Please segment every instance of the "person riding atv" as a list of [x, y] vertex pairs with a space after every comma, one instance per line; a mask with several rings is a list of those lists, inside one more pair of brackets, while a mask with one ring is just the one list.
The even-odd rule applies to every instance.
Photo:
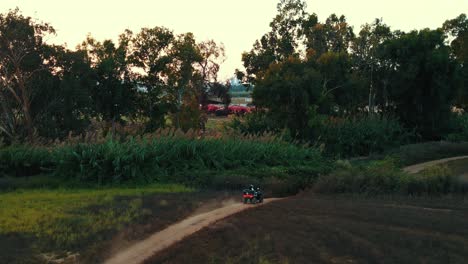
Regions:
[[246, 203], [262, 203], [263, 201], [263, 195], [259, 187], [256, 187], [256, 188], [252, 185], [250, 185], [248, 189], [244, 189], [243, 192], [243, 202]]

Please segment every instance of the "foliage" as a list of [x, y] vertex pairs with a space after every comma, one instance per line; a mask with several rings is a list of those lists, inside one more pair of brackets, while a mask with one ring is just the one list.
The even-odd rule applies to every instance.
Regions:
[[468, 115], [463, 113], [464, 114], [453, 114], [451, 117], [450, 127], [451, 133], [447, 134], [445, 137], [446, 140], [453, 142], [459, 142], [468, 141]]
[[[26, 146], [13, 147], [2, 149], [0, 153], [2, 159], [0, 163], [3, 171], [11, 176], [20, 176], [34, 175], [45, 172], [53, 172], [56, 177], [92, 185], [103, 185], [127, 182], [180, 182], [190, 184], [208, 186], [212, 183], [213, 176], [218, 172], [237, 170], [241, 169], [246, 171], [259, 170], [271, 167], [282, 167], [291, 173], [291, 177], [305, 177], [307, 173], [299, 173], [302, 166], [310, 173], [309, 177], [325, 172], [328, 167], [327, 163], [316, 149], [301, 147], [275, 140], [271, 140], [263, 142], [246, 139], [210, 139], [200, 140], [168, 136], [154, 139], [135, 139], [121, 142], [109, 139], [101, 143], [83, 143], [59, 146], [50, 150], [43, 148], [30, 149]], [[261, 173], [257, 174], [250, 172], [245, 175], [252, 177], [266, 177]], [[290, 171], [296, 167], [298, 174]], [[280, 174], [283, 178], [287, 176], [287, 172]]]
[[415, 195], [441, 195], [451, 193], [464, 193], [468, 192], [468, 186], [458, 178], [446, 167], [442, 166], [430, 168], [418, 174], [408, 174], [404, 173], [398, 168], [395, 160], [390, 158], [380, 161], [374, 161], [367, 165], [353, 166], [348, 163], [342, 163], [337, 170], [328, 175], [320, 176], [314, 186], [315, 191], [323, 193], [359, 193], [371, 195], [392, 194]]
[[352, 47], [352, 57], [356, 75], [358, 75], [360, 79], [366, 83], [366, 88], [368, 88], [368, 100], [367, 104], [369, 112], [374, 112], [376, 104], [380, 106], [380, 108], [384, 108], [389, 105], [388, 90], [390, 66], [388, 62], [378, 57], [378, 50], [384, 42], [393, 38], [395, 34], [391, 31], [390, 27], [383, 23], [381, 19], [377, 19], [371, 24], [366, 24], [362, 26], [358, 36], [352, 40], [351, 49]]
[[325, 144], [325, 150], [328, 155], [332, 155], [345, 157], [362, 156], [366, 156], [373, 153], [381, 153], [409, 142], [415, 136], [406, 131], [398, 121], [398, 120], [389, 116], [364, 115], [355, 117], [343, 118], [336, 118], [330, 117], [324, 123], [320, 133], [319, 142]]
[[30, 141], [33, 140], [35, 130], [34, 126], [33, 113], [31, 107], [33, 97], [35, 93], [31, 86], [35, 83], [36, 75], [41, 75], [41, 71], [46, 69], [51, 66], [42, 62], [48, 58], [44, 56], [43, 44], [42, 41], [44, 36], [55, 32], [51, 26], [45, 23], [36, 23], [29, 17], [24, 17], [17, 8], [5, 14], [0, 14], [0, 73], [2, 77], [0, 79], [0, 87], [1, 119], [0, 128], [3, 134], [7, 136], [11, 139], [17, 135], [27, 136]]
[[10, 176], [21, 177], [34, 175], [49, 171], [54, 168], [55, 162], [50, 151], [46, 148], [23, 145], [17, 145], [15, 146], [10, 146], [0, 149], [0, 177], [8, 175]]
[[278, 124], [277, 126], [290, 129], [292, 134], [303, 137], [308, 124], [308, 112], [313, 103], [319, 100], [321, 96], [320, 85], [320, 75], [315, 69], [306, 69], [302, 66], [303, 62], [298, 58], [290, 57], [287, 61], [275, 64], [271, 64], [269, 69], [267, 70], [263, 79], [258, 81], [252, 96], [257, 107], [268, 109], [268, 115]]
[[386, 154], [393, 157], [398, 160], [399, 164], [403, 166], [411, 165], [427, 161], [459, 156], [468, 155], [468, 142], [456, 142], [458, 143], [443, 141], [437, 142], [429, 142], [404, 145], [389, 151]]
[[[414, 133], [405, 129], [396, 119], [385, 115], [366, 115], [366, 114], [341, 118], [318, 114], [316, 111], [310, 110], [306, 130], [304, 130], [305, 135], [304, 140], [321, 147], [325, 155], [333, 157], [345, 157], [366, 156], [372, 154], [385, 152], [412, 141], [415, 137]], [[266, 133], [272, 133], [279, 134], [282, 139], [293, 141], [295, 137], [284, 127], [280, 127], [270, 112], [265, 112], [257, 111], [246, 115], [241, 119], [237, 118], [232, 121], [229, 126], [235, 130], [247, 135], [254, 135]]]
[[454, 91], [457, 86], [459, 77], [459, 66], [450, 55], [450, 49], [445, 43], [445, 37], [443, 31], [426, 29], [419, 31], [413, 31], [406, 34], [402, 33], [398, 38], [387, 41], [383, 44], [381, 51], [382, 58], [390, 61], [392, 70], [389, 71], [390, 77], [389, 91], [393, 109], [405, 126], [416, 129], [424, 139], [439, 139], [447, 129], [451, 106], [454, 98]]
[[96, 88], [92, 90], [91, 95], [96, 108], [96, 115], [101, 118], [112, 126], [114, 131], [116, 122], [121, 122], [124, 115], [130, 116], [133, 112], [136, 93], [130, 77], [128, 54], [129, 44], [125, 35], [122, 35], [117, 45], [110, 40], [106, 40], [101, 43], [90, 37], [89, 37], [82, 43], [81, 50], [87, 53], [88, 59], [91, 63], [95, 72], [97, 84]]
[[277, 133], [282, 129], [279, 125], [274, 119], [270, 118], [268, 113], [261, 111], [254, 111], [245, 115], [241, 118], [237, 117], [232, 120], [228, 125], [231, 128], [245, 135], [259, 135], [270, 132]]
[[[108, 141], [102, 144], [80, 144], [75, 146], [65, 147], [57, 151], [58, 166], [57, 173], [65, 176], [76, 177], [85, 182], [106, 183], [142, 180], [153, 181], [185, 182], [194, 184], [201, 183], [209, 183], [209, 179], [198, 179], [195, 171], [211, 170], [220, 171], [241, 168], [260, 168], [266, 166], [295, 166], [313, 164], [323, 161], [320, 155], [316, 150], [297, 147], [279, 142], [270, 142], [266, 143], [250, 141], [240, 141], [231, 139], [209, 140], [200, 141], [187, 139], [163, 138], [156, 140], [139, 142], [135, 141], [120, 143], [112, 141]], [[174, 177], [175, 173], [183, 178]]]
[[144, 28], [136, 34], [126, 29], [119, 37], [117, 42], [110, 40], [99, 41], [90, 36], [79, 46], [77, 51], [68, 50], [65, 46], [45, 44], [41, 39], [56, 32], [49, 24], [36, 21], [30, 17], [24, 16], [16, 9], [0, 15], [0, 73], [6, 78], [1, 78], [0, 91], [0, 136], [5, 138], [7, 143], [33, 141], [44, 138], [51, 139], [64, 138], [71, 132], [77, 134], [85, 133], [92, 120], [107, 122], [107, 132], [115, 133], [116, 127], [130, 120], [139, 120], [145, 124], [147, 133], [166, 126], [166, 116], [173, 116], [172, 125], [185, 130], [192, 129], [200, 129], [200, 124], [205, 122], [199, 108], [199, 104], [206, 105], [209, 92], [222, 96], [229, 105], [228, 87], [217, 81], [217, 76], [221, 63], [225, 60], [224, 47], [213, 40], [197, 43], [192, 33], [175, 35], [171, 30], [162, 27]]
[[468, 25], [468, 19], [466, 14], [460, 14], [459, 16], [453, 19], [446, 21], [443, 26], [443, 30], [452, 38], [450, 45], [452, 49], [452, 52], [455, 56], [457, 60], [462, 66], [463, 82], [465, 89], [458, 89], [457, 94], [456, 104], [466, 109], [468, 102], [468, 94], [466, 90], [466, 86], [468, 85]]
[[237, 71], [237, 75], [257, 87], [253, 93], [254, 104], [267, 111], [278, 127], [287, 128], [295, 138], [304, 140], [313, 134], [307, 124], [314, 121], [315, 114], [343, 117], [364, 113], [396, 116], [406, 130], [414, 131], [424, 140], [440, 139], [450, 130], [448, 122], [451, 108], [454, 104], [463, 106], [463, 81], [466, 68], [463, 58], [463, 46], [466, 28], [466, 16], [462, 15], [445, 23], [443, 29], [454, 38], [449, 47], [446, 35], [442, 29], [432, 30], [427, 29], [409, 32], [393, 31], [379, 19], [370, 24], [364, 25], [356, 37], [344, 16], [330, 15], [325, 22], [319, 22], [317, 15], [305, 13], [305, 3], [301, 1], [283, 1], [278, 7], [278, 13], [270, 25], [272, 29], [255, 43], [251, 51], [243, 54], [243, 61], [247, 73]]

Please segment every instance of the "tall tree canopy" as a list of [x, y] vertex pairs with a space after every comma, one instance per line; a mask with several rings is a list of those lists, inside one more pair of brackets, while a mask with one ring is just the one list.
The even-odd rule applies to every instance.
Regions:
[[136, 33], [126, 30], [119, 37], [117, 41], [109, 40], [99, 41], [90, 36], [73, 52], [62, 46], [49, 45], [43, 42], [43, 37], [56, 32], [50, 25], [23, 16], [18, 9], [0, 15], [0, 137], [6, 137], [9, 141], [27, 139], [32, 140], [37, 136], [46, 138], [65, 137], [70, 132], [83, 133], [92, 119], [105, 122], [114, 133], [116, 124], [134, 120], [145, 123], [147, 132], [165, 126], [167, 117], [172, 117], [172, 124], [185, 130], [201, 128], [203, 119], [199, 105], [206, 105], [208, 93], [228, 98], [227, 87], [223, 82], [219, 82], [217, 77], [220, 65], [225, 59], [224, 46], [212, 40], [197, 42], [194, 35], [189, 33], [175, 35], [171, 30], [163, 27], [143, 28]]
[[381, 52], [382, 59], [386, 59], [391, 63], [389, 91], [393, 109], [407, 126], [416, 128], [423, 138], [430, 139], [436, 139], [440, 137], [449, 119], [450, 109], [454, 96], [459, 84], [459, 66], [450, 53], [450, 47], [445, 44], [445, 37], [443, 31], [426, 29], [419, 31], [413, 31], [406, 34], [402, 34], [397, 38], [387, 41], [382, 45]]
[[55, 31], [51, 26], [45, 23], [37, 23], [29, 17], [22, 16], [17, 8], [5, 14], [0, 15], [0, 89], [2, 108], [2, 122], [0, 129], [6, 134], [13, 138], [16, 133], [21, 133], [16, 126], [23, 125], [30, 140], [33, 138], [35, 131], [34, 118], [34, 114], [31, 110], [31, 105], [35, 96], [34, 84], [33, 80], [43, 71], [47, 70], [49, 66], [45, 60], [43, 37], [48, 34], [53, 34]]

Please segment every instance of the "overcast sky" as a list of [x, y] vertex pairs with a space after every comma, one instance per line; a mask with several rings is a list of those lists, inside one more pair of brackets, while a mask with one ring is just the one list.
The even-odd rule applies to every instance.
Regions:
[[[227, 61], [221, 66], [220, 79], [230, 77], [233, 73], [235, 68], [242, 68], [241, 53], [251, 49], [253, 42], [269, 30], [269, 23], [275, 15], [277, 1], [273, 0], [134, 0], [130, 1], [102, 0], [81, 0], [77, 1], [63, 0], [0, 0], [0, 12], [3, 13], [18, 6], [24, 14], [52, 24], [57, 31], [57, 36], [52, 38], [48, 42], [59, 44], [67, 43], [69, 48], [73, 48], [78, 44], [83, 41], [88, 33], [99, 40], [110, 38], [114, 39], [127, 28], [135, 32], [144, 27], [164, 26], [178, 33], [193, 32], [198, 41], [213, 39], [218, 42], [223, 42], [226, 48]], [[468, 0], [321, 0], [308, 0], [308, 12], [318, 14], [320, 20], [324, 21], [331, 13], [344, 14], [357, 33], [362, 24], [372, 21], [376, 18], [381, 18], [394, 29], [400, 29], [404, 31], [426, 28], [438, 28], [446, 19], [451, 19], [462, 13], [468, 13]]]

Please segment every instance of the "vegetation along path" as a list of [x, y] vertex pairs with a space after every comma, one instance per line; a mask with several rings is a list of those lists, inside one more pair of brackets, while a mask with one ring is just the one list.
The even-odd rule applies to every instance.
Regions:
[[404, 168], [403, 170], [408, 173], [417, 173], [423, 170], [428, 167], [436, 165], [445, 163], [451, 161], [463, 159], [468, 159], [468, 156], [457, 156], [459, 157], [454, 157], [437, 160], [426, 162], [409, 166]]
[[[237, 213], [256, 206], [233, 202], [215, 210], [190, 217], [163, 230], [154, 234], [148, 238], [137, 243], [107, 260], [106, 264], [121, 264], [141, 263], [158, 252], [172, 245], [186, 237], [220, 220]], [[272, 198], [268, 199], [265, 199], [263, 203], [264, 204], [277, 200], [282, 198]]]

